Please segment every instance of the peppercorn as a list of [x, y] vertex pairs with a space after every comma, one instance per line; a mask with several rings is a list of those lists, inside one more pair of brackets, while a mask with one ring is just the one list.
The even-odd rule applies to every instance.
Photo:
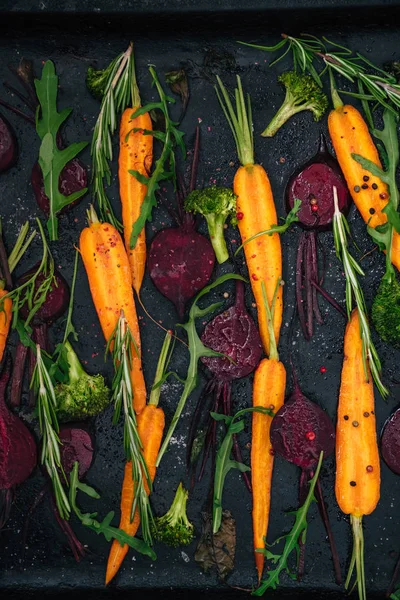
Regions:
[[370, 415], [370, 413], [366, 411], [366, 412], [363, 413], [364, 418], [365, 417], [369, 417]]
[[378, 189], [378, 186], [375, 182], [374, 184], [373, 182], [372, 187], [374, 190]]
[[374, 208], [371, 208], [370, 207], [369, 212], [371, 215], [375, 214], [375, 212], [376, 212]]
[[387, 199], [388, 195], [388, 194], [384, 192], [382, 193], [378, 196], [382, 199]]
[[358, 421], [353, 421], [352, 424], [354, 427], [358, 427], [359, 425]]
[[365, 175], [363, 177], [363, 181], [365, 181], [365, 182], [369, 181], [369, 176]]
[[372, 472], [373, 471], [373, 467], [372, 465], [368, 465], [366, 468], [367, 473], [368, 472]]
[[369, 185], [368, 187], [368, 184], [364, 184], [360, 187], [362, 187], [362, 189], [368, 189]]
[[344, 420], [349, 420], [349, 416], [347, 415], [345, 415], [344, 418]]
[[360, 192], [360, 188], [361, 190], [360, 186], [356, 185], [358, 186], [354, 186], [354, 190], [356, 193]]
[[356, 486], [356, 482], [354, 481], [350, 481], [350, 486], [355, 487]]

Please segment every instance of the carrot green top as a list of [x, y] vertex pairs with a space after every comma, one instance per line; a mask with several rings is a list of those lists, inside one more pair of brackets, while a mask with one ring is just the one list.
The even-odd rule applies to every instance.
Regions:
[[251, 105], [250, 97], [249, 95], [245, 98], [240, 77], [237, 75], [237, 87], [235, 90], [235, 98], [236, 110], [233, 105], [227, 91], [220, 78], [217, 75], [218, 86], [215, 86], [217, 96], [233, 134], [237, 149], [238, 157], [242, 165], [254, 164], [254, 155], [253, 132]]

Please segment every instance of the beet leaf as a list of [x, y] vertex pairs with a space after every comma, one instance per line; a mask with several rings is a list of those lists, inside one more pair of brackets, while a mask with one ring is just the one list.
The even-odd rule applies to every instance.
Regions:
[[53, 62], [49, 60], [44, 65], [41, 79], [35, 79], [35, 86], [40, 106], [36, 121], [36, 129], [39, 136], [42, 141], [39, 153], [39, 162], [43, 175], [45, 193], [49, 200], [49, 218], [47, 224], [50, 240], [53, 241], [58, 239], [58, 228], [57, 213], [69, 204], [75, 201], [87, 192], [87, 188], [83, 188], [67, 196], [63, 195], [59, 189], [59, 179], [62, 171], [68, 162], [74, 158], [87, 146], [87, 142], [74, 143], [62, 150], [57, 147], [57, 134], [61, 125], [65, 122], [72, 110], [68, 108], [58, 112], [57, 105], [58, 79]]
[[306, 538], [308, 525], [307, 520], [308, 511], [312, 502], [316, 500], [314, 492], [322, 464], [323, 456], [323, 452], [321, 451], [317, 467], [314, 475], [310, 482], [309, 490], [303, 505], [299, 509], [294, 512], [295, 521], [290, 532], [278, 539], [275, 543], [285, 539], [283, 550], [281, 554], [272, 554], [269, 550], [259, 549], [258, 551], [263, 553], [277, 565], [276, 569], [272, 569], [267, 572], [267, 577], [263, 580], [258, 588], [252, 592], [252, 595], [262, 596], [268, 588], [276, 589], [279, 582], [279, 578], [280, 574], [284, 569], [290, 573], [287, 562], [290, 555], [294, 550], [298, 554], [300, 550], [299, 542], [300, 538], [304, 544]]

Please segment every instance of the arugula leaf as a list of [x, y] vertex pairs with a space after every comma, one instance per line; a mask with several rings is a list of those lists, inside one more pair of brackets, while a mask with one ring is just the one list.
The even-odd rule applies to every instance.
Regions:
[[171, 120], [168, 108], [168, 103], [174, 103], [175, 100], [166, 95], [158, 79], [157, 74], [153, 67], [150, 67], [150, 72], [160, 97], [160, 102], [156, 102], [150, 103], [136, 110], [131, 117], [133, 119], [150, 111], [155, 108], [161, 110], [165, 118], [165, 133], [146, 131], [148, 135], [152, 134], [163, 143], [163, 147], [160, 157], [156, 160], [154, 169], [151, 175], [147, 178], [135, 170], [129, 170], [129, 173], [133, 176], [141, 183], [147, 185], [147, 192], [141, 207], [140, 215], [133, 225], [130, 237], [130, 248], [133, 249], [136, 245], [139, 236], [146, 222], [152, 220], [152, 209], [157, 206], [157, 200], [156, 193], [160, 188], [160, 181], [172, 180], [175, 187], [175, 162], [174, 149], [177, 145], [181, 150], [182, 154], [185, 158], [186, 152], [183, 140], [184, 133], [177, 129], [178, 123]]
[[268, 558], [272, 558], [274, 564], [277, 564], [276, 569], [267, 570], [267, 575], [258, 588], [251, 593], [255, 596], [262, 596], [268, 588], [276, 589], [279, 582], [279, 577], [281, 572], [285, 570], [290, 574], [287, 562], [290, 555], [293, 551], [299, 552], [299, 539], [301, 538], [304, 544], [308, 527], [307, 516], [311, 503], [316, 500], [314, 495], [314, 491], [321, 467], [323, 458], [323, 452], [321, 451], [317, 467], [314, 475], [310, 482], [310, 486], [307, 496], [303, 505], [293, 513], [295, 517], [295, 521], [290, 532], [281, 538], [285, 540], [282, 554], [278, 555], [271, 555], [270, 550], [260, 549], [256, 551], [263, 553]]
[[241, 432], [244, 428], [245, 423], [243, 419], [238, 421], [239, 417], [251, 412], [258, 412], [272, 416], [274, 413], [268, 408], [257, 406], [238, 411], [233, 417], [231, 416], [212, 412], [210, 413], [214, 420], [219, 421], [223, 421], [227, 427], [227, 431], [224, 439], [217, 453], [214, 480], [213, 513], [213, 533], [216, 534], [220, 529], [223, 512], [222, 505], [222, 496], [225, 480], [227, 475], [231, 469], [237, 469], [241, 472], [251, 471], [247, 465], [230, 459], [233, 445], [233, 436]]
[[87, 142], [73, 143], [61, 151], [57, 146], [57, 134], [60, 127], [66, 120], [73, 110], [68, 108], [58, 112], [57, 103], [58, 80], [53, 62], [49, 60], [44, 65], [41, 79], [35, 79], [35, 86], [39, 104], [36, 115], [36, 130], [42, 141], [39, 152], [39, 162], [43, 175], [45, 193], [49, 200], [49, 218], [47, 224], [50, 240], [53, 241], [58, 239], [58, 228], [57, 213], [66, 206], [75, 201], [87, 192], [87, 187], [66, 196], [59, 191], [59, 178], [64, 167], [87, 146]]
[[156, 560], [157, 556], [150, 546], [143, 541], [127, 534], [124, 530], [118, 528], [110, 525], [115, 513], [111, 510], [101, 522], [96, 519], [98, 513], [82, 513], [77, 504], [76, 498], [78, 489], [90, 497], [96, 499], [100, 498], [99, 494], [90, 486], [79, 481], [78, 473], [79, 463], [75, 462], [70, 475], [69, 502], [73, 511], [82, 524], [98, 534], [102, 534], [108, 542], [115, 538], [122, 546], [127, 543], [130, 547], [144, 555], [149, 556], [152, 560]]
[[397, 131], [398, 119], [390, 110], [385, 110], [383, 116], [384, 125], [383, 130], [373, 129], [372, 134], [382, 142], [386, 159], [385, 171], [371, 161], [357, 154], [352, 154], [352, 158], [358, 162], [362, 167], [373, 175], [378, 177], [389, 186], [390, 197], [388, 203], [381, 211], [387, 215], [388, 222], [374, 229], [368, 226], [367, 230], [381, 251], [387, 251], [387, 273], [392, 270], [390, 257], [391, 253], [392, 239], [393, 228], [400, 234], [400, 217], [398, 210], [400, 197], [396, 179], [396, 173], [399, 160], [399, 145]]
[[272, 225], [270, 229], [261, 231], [255, 234], [249, 238], [236, 250], [234, 255], [236, 256], [243, 247], [253, 240], [261, 236], [266, 235], [271, 236], [276, 233], [281, 234], [285, 233], [292, 223], [300, 221], [297, 215], [301, 207], [301, 200], [296, 198], [294, 201], [294, 205], [287, 215], [282, 225]]

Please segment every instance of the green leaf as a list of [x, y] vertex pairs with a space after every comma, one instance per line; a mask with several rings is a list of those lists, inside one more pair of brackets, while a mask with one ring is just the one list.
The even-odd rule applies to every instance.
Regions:
[[273, 416], [272, 410], [262, 407], [251, 407], [251, 408], [240, 410], [232, 417], [216, 413], [211, 413], [211, 416], [218, 421], [224, 421], [227, 427], [227, 432], [217, 452], [214, 479], [213, 512], [213, 533], [216, 534], [220, 528], [223, 511], [222, 504], [222, 498], [225, 481], [227, 475], [231, 469], [239, 469], [242, 473], [251, 469], [246, 465], [230, 459], [233, 445], [233, 436], [241, 432], [244, 428], [245, 424], [243, 419], [239, 420], [238, 419], [248, 413], [257, 412]]
[[152, 548], [142, 540], [136, 538], [128, 534], [123, 530], [111, 525], [114, 516], [114, 512], [110, 511], [101, 522], [96, 519], [97, 513], [82, 513], [77, 504], [77, 494], [78, 490], [96, 499], [100, 498], [96, 491], [91, 487], [80, 482], [78, 476], [78, 462], [75, 462], [70, 477], [69, 500], [73, 511], [82, 524], [99, 535], [103, 535], [108, 542], [115, 538], [122, 546], [127, 544], [136, 551], [149, 557], [154, 561], [157, 557]]
[[392, 225], [397, 233], [400, 233], [400, 215], [398, 211], [396, 210], [391, 202], [390, 202], [383, 208], [382, 212], [383, 212], [387, 215], [389, 224]]
[[370, 160], [365, 158], [358, 154], [352, 153], [351, 155], [353, 159], [361, 165], [365, 170], [370, 172], [373, 175], [379, 178], [384, 182], [388, 183], [386, 174], [383, 170]]
[[129, 173], [136, 178], [139, 182], [140, 183], [147, 186], [149, 179], [148, 177], [140, 173], [139, 171], [135, 170], [128, 170]]
[[57, 106], [58, 79], [52, 61], [47, 61], [43, 67], [41, 79], [34, 80], [39, 103], [36, 119], [36, 130], [42, 141], [39, 152], [39, 164], [42, 170], [45, 194], [49, 199], [49, 217], [47, 225], [51, 242], [58, 239], [58, 232], [57, 213], [65, 207], [87, 193], [87, 188], [82, 189], [68, 196], [63, 195], [59, 189], [59, 177], [64, 167], [86, 147], [86, 142], [75, 143], [62, 150], [57, 147], [57, 134], [60, 127], [71, 113], [72, 109], [65, 109], [58, 113]]
[[297, 215], [301, 207], [301, 200], [296, 198], [294, 201], [294, 205], [286, 217], [284, 223], [281, 225], [273, 225], [270, 229], [261, 231], [247, 239], [236, 251], [235, 253], [235, 257], [243, 247], [253, 240], [261, 236], [266, 235], [271, 236], [276, 233], [281, 234], [285, 233], [292, 223], [300, 221]]

